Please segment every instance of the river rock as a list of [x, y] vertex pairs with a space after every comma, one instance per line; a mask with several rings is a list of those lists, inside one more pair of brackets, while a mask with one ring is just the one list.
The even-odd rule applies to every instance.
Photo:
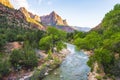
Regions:
[[44, 76], [48, 75], [48, 73], [47, 71], [44, 75], [46, 75]]

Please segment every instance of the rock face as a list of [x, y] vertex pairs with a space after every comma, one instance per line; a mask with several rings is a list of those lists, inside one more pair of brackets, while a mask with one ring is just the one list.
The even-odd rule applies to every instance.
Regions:
[[[72, 32], [75, 30], [69, 26], [68, 27], [67, 21], [62, 19], [59, 15], [54, 12], [54, 11], [49, 14], [50, 15], [42, 16], [40, 18], [40, 16], [33, 14], [25, 9], [26, 8], [22, 7], [18, 10], [15, 10], [11, 4], [10, 4], [9, 0], [0, 0], [0, 22], [4, 22], [0, 24], [6, 25], [7, 24], [10, 26], [16, 27], [17, 26], [21, 26], [27, 28], [31, 28], [29, 29], [36, 28], [41, 30], [45, 30], [47, 26], [54, 26], [59, 29], [61, 29], [68, 32]], [[4, 19], [1, 18], [6, 18]]]
[[75, 28], [74, 30], [71, 26], [64, 26], [60, 25], [62, 26], [58, 25], [54, 27], [56, 27], [57, 28], [67, 32], [74, 32]]
[[91, 29], [91, 31], [98, 30], [101, 28], [101, 23], [99, 24], [95, 27]]
[[29, 12], [23, 7], [22, 6], [19, 10], [23, 13], [26, 18], [27, 21], [34, 24], [35, 25], [41, 28], [42, 29], [44, 29], [44, 26], [41, 24], [40, 23], [41, 19], [40, 21], [40, 17]]
[[63, 24], [66, 25], [68, 25], [67, 21], [65, 20], [67, 19], [63, 20]]
[[26, 17], [30, 18], [30, 16], [27, 10], [23, 7], [22, 7], [19, 9], [25, 16]]
[[68, 25], [66, 20], [64, 20], [54, 11], [52, 12], [48, 15], [39, 17], [41, 18], [41, 23], [47, 26], [53, 26], [59, 29], [69, 32], [73, 32], [75, 30], [70, 26]]
[[13, 7], [10, 3], [9, 0], [0, 0], [0, 3], [10, 8], [14, 8]]
[[29, 12], [30, 17], [35, 20], [39, 22], [41, 22], [40, 16], [32, 14], [33, 13]]
[[43, 24], [52, 26], [59, 25], [67, 26], [68, 25], [65, 19], [64, 21], [59, 15], [57, 15], [54, 11], [52, 12], [48, 15], [39, 17], [41, 18], [41, 21]]
[[16, 10], [12, 8], [7, 7], [2, 4], [0, 4], [0, 22], [2, 22], [1, 25], [6, 25], [12, 27], [23, 27], [31, 29], [34, 28], [40, 29], [44, 29], [45, 28], [41, 27], [41, 25], [34, 22], [30, 22], [26, 20], [26, 15], [27, 15], [29, 14], [24, 15], [20, 10]]
[[39, 16], [38, 15], [34, 15], [33, 19], [39, 22], [41, 22], [41, 20]]
[[40, 22], [41, 21], [39, 16], [37, 15], [32, 14], [32, 13], [27, 11], [24, 7], [22, 7], [19, 9], [26, 17], [27, 18], [31, 18], [35, 20], [36, 21]]

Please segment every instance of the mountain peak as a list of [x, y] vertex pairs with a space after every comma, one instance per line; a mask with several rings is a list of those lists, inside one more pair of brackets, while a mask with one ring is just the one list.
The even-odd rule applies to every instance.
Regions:
[[24, 14], [26, 17], [30, 17], [30, 16], [26, 8], [24, 7], [20, 7], [19, 11], [20, 10], [23, 14], [24, 12]]
[[26, 10], [26, 8], [24, 7], [20, 7], [20, 10]]
[[49, 14], [57, 14], [55, 13], [57, 12], [53, 11]]
[[39, 22], [41, 21], [39, 16], [37, 15], [32, 14], [31, 12], [27, 11], [27, 9], [23, 7], [22, 6], [19, 10], [23, 13], [26, 18], [27, 21], [31, 23], [33, 23], [37, 25], [42, 28], [43, 28], [43, 24], [42, 26]]
[[0, 0], [0, 3], [10, 8], [14, 8], [13, 7], [9, 1], [10, 0]]
[[41, 21], [39, 16], [32, 13], [28, 11], [27, 10], [25, 7], [21, 7], [19, 10], [23, 13], [24, 13], [24, 14], [27, 18], [31, 18], [39, 22]]
[[57, 25], [61, 25], [66, 26], [67, 25], [67, 21], [62, 19], [61, 16], [60, 16], [54, 11], [52, 11], [49, 15], [43, 16], [41, 16], [41, 22], [46, 25], [54, 26]]

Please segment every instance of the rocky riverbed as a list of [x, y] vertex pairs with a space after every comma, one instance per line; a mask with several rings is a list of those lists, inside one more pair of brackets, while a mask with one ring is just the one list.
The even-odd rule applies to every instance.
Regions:
[[87, 74], [89, 73], [90, 69], [87, 65], [88, 57], [83, 51], [78, 51], [76, 50], [74, 45], [68, 44], [67, 43], [67, 48], [70, 52], [70, 54], [68, 54], [62, 63], [59, 68], [55, 69], [53, 72], [52, 71], [50, 75], [46, 76], [43, 80], [87, 80], [88, 78]]

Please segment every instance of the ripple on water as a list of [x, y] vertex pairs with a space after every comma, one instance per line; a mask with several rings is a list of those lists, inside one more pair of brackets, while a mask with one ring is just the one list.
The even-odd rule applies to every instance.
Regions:
[[[90, 70], [90, 68], [86, 65], [88, 64], [86, 64], [88, 60], [88, 56], [84, 54], [84, 53], [80, 51], [76, 51], [75, 48], [75, 46], [70, 44], [67, 44], [67, 49], [71, 51], [71, 54], [68, 55], [62, 63], [60, 67], [61, 68], [59, 68], [54, 71], [43, 80], [87, 80], [87, 74]], [[56, 75], [53, 73], [58, 73]]]
[[87, 80], [87, 73], [88, 73], [90, 69], [89, 68], [86, 64], [87, 60], [88, 62], [88, 57], [81, 52], [82, 53], [77, 53], [68, 55], [61, 65], [60, 69], [61, 71], [62, 79], [60, 80]]

